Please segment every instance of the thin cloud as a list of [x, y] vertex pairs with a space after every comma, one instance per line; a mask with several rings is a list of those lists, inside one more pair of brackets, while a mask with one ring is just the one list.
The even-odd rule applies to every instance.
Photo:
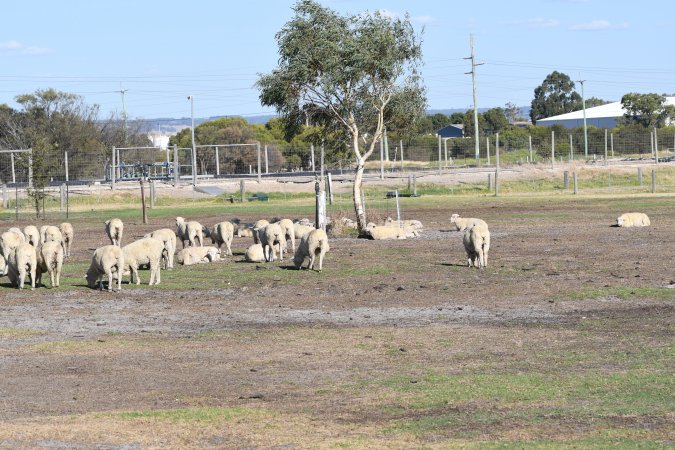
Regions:
[[525, 26], [526, 25], [531, 28], [554, 28], [560, 26], [560, 21], [553, 19], [537, 18], [533, 18], [535, 19], [530, 19], [525, 22]]
[[[423, 15], [419, 16], [410, 17], [410, 22], [425, 25], [434, 23], [439, 21], [434, 16]], [[397, 12], [384, 9], [381, 9], [377, 11], [384, 17], [392, 19], [403, 19], [406, 15]]]
[[14, 40], [8, 40], [10, 41], [0, 42], [0, 51], [5, 54], [28, 55], [38, 55], [50, 53], [54, 50], [48, 48], [33, 46], [28, 46], [18, 41]]
[[602, 19], [600, 20], [594, 20], [587, 23], [577, 24], [570, 27], [571, 30], [580, 31], [594, 31], [616, 29], [623, 29], [628, 28], [628, 23], [617, 24], [613, 24], [606, 20]]

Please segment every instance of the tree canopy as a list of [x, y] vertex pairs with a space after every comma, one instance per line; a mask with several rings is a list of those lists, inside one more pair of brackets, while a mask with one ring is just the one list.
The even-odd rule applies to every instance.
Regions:
[[636, 124], [646, 128], [661, 127], [667, 124], [668, 119], [675, 119], [675, 106], [666, 104], [666, 94], [661, 95], [652, 93], [646, 94], [630, 93], [624, 95], [621, 100], [623, 107], [627, 110], [622, 119], [625, 124]]
[[534, 98], [531, 103], [530, 118], [535, 125], [537, 120], [578, 110], [582, 108], [582, 97], [574, 90], [575, 85], [569, 76], [560, 72], [554, 71], [546, 77], [542, 84], [534, 89]]
[[294, 7], [295, 15], [276, 35], [280, 58], [277, 67], [271, 73], [260, 76], [257, 83], [262, 104], [275, 107], [284, 120], [287, 127], [298, 127], [304, 123], [323, 125], [326, 134], [340, 130], [345, 134], [355, 157], [354, 203], [359, 229], [364, 230], [366, 223], [360, 193], [365, 162], [373, 152], [388, 123], [395, 124], [400, 127], [413, 125], [423, 114], [426, 106], [425, 92], [418, 71], [422, 57], [421, 43], [407, 16], [403, 19], [393, 18], [378, 12], [344, 16], [311, 0], [299, 0]]

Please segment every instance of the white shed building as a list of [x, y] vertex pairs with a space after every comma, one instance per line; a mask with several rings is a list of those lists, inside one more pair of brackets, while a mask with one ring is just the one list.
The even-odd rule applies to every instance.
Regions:
[[[623, 107], [621, 102], [613, 102], [607, 104], [586, 109], [586, 122], [588, 126], [592, 126], [600, 128], [613, 128], [617, 126], [617, 121], [624, 115], [626, 111]], [[547, 126], [552, 126], [558, 124], [568, 128], [575, 128], [583, 126], [583, 110], [579, 110], [573, 112], [537, 120], [536, 125]], [[675, 97], [666, 97], [666, 105], [675, 105]]]

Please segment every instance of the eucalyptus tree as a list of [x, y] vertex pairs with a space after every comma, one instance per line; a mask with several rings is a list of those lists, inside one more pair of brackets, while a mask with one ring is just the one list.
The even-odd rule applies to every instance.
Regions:
[[410, 126], [423, 115], [426, 104], [425, 90], [418, 72], [422, 57], [421, 40], [413, 28], [408, 17], [398, 18], [376, 12], [344, 16], [311, 0], [300, 0], [293, 7], [295, 15], [276, 35], [280, 58], [277, 67], [270, 73], [260, 75], [257, 84], [262, 105], [275, 107], [288, 127], [299, 127], [306, 122], [323, 126], [327, 136], [340, 131], [344, 134], [355, 159], [355, 175], [353, 185], [353, 198], [358, 228], [362, 233], [367, 223], [361, 196], [363, 177], [366, 162], [374, 151], [389, 121], [401, 122], [401, 117], [406, 117]]

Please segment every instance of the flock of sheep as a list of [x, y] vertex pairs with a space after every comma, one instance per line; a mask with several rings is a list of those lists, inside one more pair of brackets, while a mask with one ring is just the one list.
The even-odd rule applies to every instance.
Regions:
[[[318, 256], [318, 271], [322, 270], [324, 255], [330, 249], [326, 232], [305, 220], [294, 222], [288, 219], [274, 221], [260, 220], [249, 227], [227, 221], [219, 222], [210, 230], [198, 222], [176, 216], [176, 229], [163, 228], [147, 234], [142, 238], [122, 247], [124, 223], [116, 218], [106, 221], [104, 229], [111, 243], [96, 249], [85, 277], [89, 287], [103, 289], [103, 277], [107, 277], [109, 292], [115, 284], [120, 291], [123, 277], [128, 274], [130, 283], [140, 284], [138, 269], [147, 265], [150, 271], [149, 286], [161, 282], [161, 267], [174, 268], [174, 262], [183, 265], [220, 261], [222, 246], [227, 257], [232, 255], [231, 246], [234, 236], [252, 237], [254, 242], [245, 250], [245, 260], [251, 262], [271, 262], [277, 259], [282, 260], [290, 242], [294, 265], [299, 270], [308, 258], [307, 268], [312, 270]], [[57, 226], [44, 225], [40, 229], [30, 224], [22, 230], [14, 226], [0, 235], [0, 275], [8, 275], [11, 284], [21, 289], [29, 276], [31, 289], [40, 285], [42, 274], [49, 273], [52, 287], [58, 287], [64, 258], [69, 257], [74, 235], [72, 224], [65, 222]], [[486, 221], [475, 218], [463, 218], [454, 213], [449, 219], [456, 229], [464, 232], [463, 240], [468, 266], [483, 269], [487, 267], [490, 244], [490, 232]], [[399, 223], [389, 220], [383, 225], [367, 224], [366, 233], [373, 239], [401, 239], [418, 236], [422, 227], [420, 221], [412, 220]], [[616, 226], [623, 227], [650, 226], [650, 221], [645, 213], [627, 213], [617, 217]], [[204, 238], [210, 238], [213, 246], [204, 246]], [[182, 241], [182, 250], [177, 252], [177, 239]], [[343, 219], [343, 225], [352, 226], [349, 219]], [[300, 240], [296, 250], [296, 239]]]

